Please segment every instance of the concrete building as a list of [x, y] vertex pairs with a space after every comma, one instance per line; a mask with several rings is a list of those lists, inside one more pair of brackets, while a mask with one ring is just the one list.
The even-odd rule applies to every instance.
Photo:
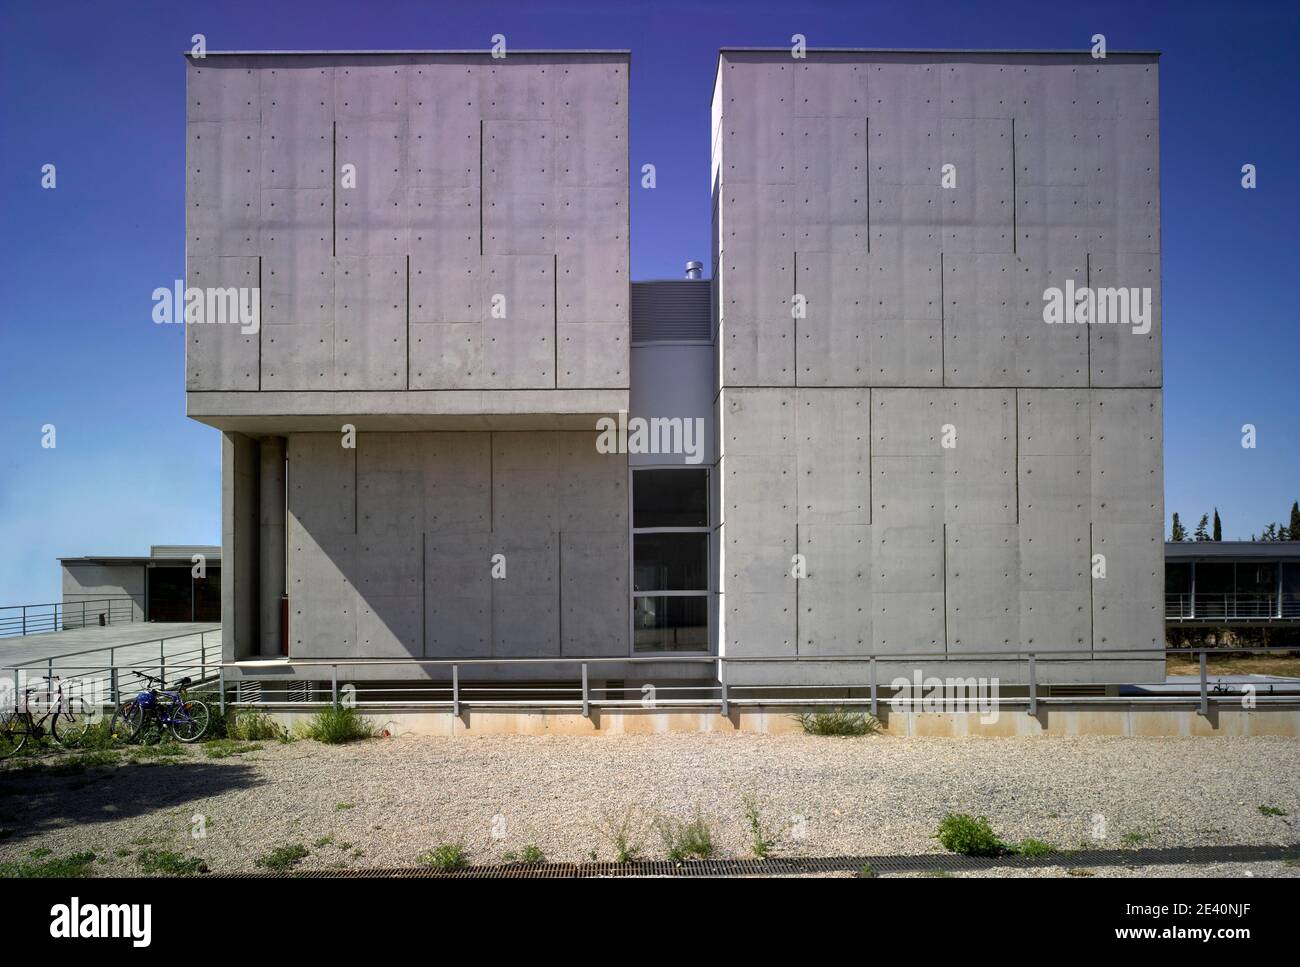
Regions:
[[[63, 627], [81, 627], [101, 621], [105, 624], [146, 621], [179, 622], [219, 620], [221, 591], [221, 547], [194, 545], [153, 545], [148, 556], [107, 556], [99, 555], [59, 558], [61, 570]], [[201, 555], [203, 577], [194, 576], [195, 555]]]
[[[794, 59], [788, 50], [722, 50], [713, 93], [713, 278], [630, 283], [627, 52], [218, 54], [188, 61], [187, 285], [203, 289], [258, 289], [261, 326], [188, 325], [187, 412], [223, 432], [223, 639], [227, 660], [290, 658], [246, 673], [295, 675], [293, 659], [341, 659], [344, 679], [439, 677], [437, 668], [366, 664], [389, 658], [617, 658], [647, 654], [769, 659], [727, 667], [735, 684], [862, 683], [869, 655], [883, 667], [1017, 678], [1024, 664], [988, 665], [985, 653], [1038, 652], [1041, 682], [1122, 682], [1162, 675], [1163, 662], [1119, 653], [1163, 644], [1158, 118], [1156, 55], [835, 51]], [[1151, 295], [1149, 326], [1045, 324], [1045, 289], [1142, 288]], [[624, 426], [641, 416], [679, 446], [602, 448], [602, 419]], [[605, 680], [701, 678], [700, 664], [600, 665]], [[571, 678], [572, 670], [545, 663], [481, 675]]]

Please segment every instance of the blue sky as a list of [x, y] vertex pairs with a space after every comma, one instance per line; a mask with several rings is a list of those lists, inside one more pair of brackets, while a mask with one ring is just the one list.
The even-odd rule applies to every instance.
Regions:
[[[656, 163], [658, 188], [632, 191], [632, 278], [678, 277], [687, 258], [709, 259], [709, 97], [718, 46], [783, 45], [798, 31], [812, 47], [1086, 48], [1097, 31], [1116, 49], [1160, 49], [1167, 513], [1176, 510], [1190, 523], [1217, 504], [1227, 538], [1249, 536], [1300, 499], [1300, 346], [1292, 287], [1300, 274], [1300, 128], [1295, 115], [1300, 99], [1300, 6], [1291, 2], [1051, 3], [809, 2], [429, 2], [87, 2], [7, 0], [0, 14], [0, 453], [0, 604], [53, 600], [59, 593], [57, 555], [146, 552], [150, 543], [219, 542], [219, 434], [184, 417], [182, 328], [152, 325], [150, 293], [183, 274], [184, 50], [195, 32], [205, 33], [210, 49], [486, 49], [493, 33], [505, 33], [511, 48], [631, 48], [631, 168]], [[1246, 162], [1259, 166], [1259, 188], [1243, 191], [1239, 171]], [[41, 165], [57, 164], [58, 188], [40, 189]], [[1240, 447], [1242, 423], [1258, 427], [1257, 449]], [[57, 448], [41, 448], [42, 425], [57, 426]]]

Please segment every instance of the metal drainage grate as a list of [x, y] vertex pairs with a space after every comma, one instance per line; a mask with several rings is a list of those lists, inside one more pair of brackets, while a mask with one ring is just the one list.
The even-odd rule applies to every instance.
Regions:
[[876, 873], [955, 872], [996, 868], [1139, 866], [1273, 861], [1300, 856], [1300, 843], [1288, 846], [1256, 845], [1156, 848], [1132, 850], [1090, 850], [1066, 851], [1040, 856], [971, 857], [954, 854], [897, 855], [845, 857], [693, 860], [681, 863], [658, 861], [566, 863], [472, 866], [451, 872], [429, 868], [345, 869], [218, 874], [230, 878], [578, 878], [605, 877], [721, 877], [791, 875], [858, 871], [868, 863]]

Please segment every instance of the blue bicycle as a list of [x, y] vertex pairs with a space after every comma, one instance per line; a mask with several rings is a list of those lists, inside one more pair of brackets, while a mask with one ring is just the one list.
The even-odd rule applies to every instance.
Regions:
[[186, 698], [186, 690], [191, 681], [187, 676], [176, 683], [176, 691], [167, 691], [162, 679], [135, 671], [138, 677], [149, 683], [150, 687], [123, 703], [115, 712], [111, 730], [112, 734], [122, 736], [128, 743], [143, 737], [148, 738], [153, 731], [146, 732], [146, 725], [157, 724], [159, 733], [168, 728], [178, 741], [189, 743], [195, 742], [203, 736], [210, 722], [210, 711], [203, 702]]

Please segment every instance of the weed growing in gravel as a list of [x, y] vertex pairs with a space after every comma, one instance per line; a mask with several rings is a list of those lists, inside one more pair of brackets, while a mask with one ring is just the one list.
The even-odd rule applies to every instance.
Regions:
[[314, 847], [319, 849], [334, 844], [334, 839], [332, 835], [327, 835], [319, 838], [314, 842]]
[[1008, 847], [997, 835], [984, 817], [973, 817], [967, 814], [950, 814], [945, 815], [939, 826], [935, 838], [949, 851], [972, 856], [998, 856], [1008, 851]]
[[1071, 868], [1066, 871], [1068, 875], [1076, 877], [1091, 877], [1095, 875], [1094, 871], [1084, 868]]
[[856, 878], [876, 878], [877, 874], [873, 867], [868, 863], [864, 863], [859, 869], [856, 874]]
[[680, 862], [690, 858], [707, 859], [714, 855], [713, 831], [699, 810], [693, 820], [684, 823], [670, 816], [659, 816], [654, 823], [669, 859], [675, 862]]
[[775, 848], [784, 829], [778, 830], [769, 825], [763, 817], [761, 807], [756, 794], [748, 793], [741, 799], [745, 822], [748, 828], [751, 842], [751, 851], [756, 859], [766, 859]]
[[1015, 853], [1029, 857], [1036, 857], [1057, 853], [1056, 847], [1049, 843], [1038, 839], [1029, 838], [1022, 841], [1014, 848]]
[[610, 844], [616, 863], [628, 863], [636, 860], [642, 847], [640, 842], [645, 831], [644, 823], [640, 812], [636, 806], [629, 806], [617, 817], [609, 811], [603, 812], [601, 821], [596, 830]]
[[341, 802], [335, 805], [335, 810], [342, 811], [349, 810], [355, 807], [355, 803]]
[[208, 758], [221, 759], [240, 754], [258, 751], [263, 747], [259, 744], [226, 738], [215, 740], [204, 745], [204, 751]]
[[806, 734], [825, 736], [858, 736], [878, 733], [881, 728], [880, 721], [870, 714], [841, 707], [832, 708], [800, 713], [795, 717]]
[[1259, 812], [1265, 816], [1284, 817], [1288, 815], [1286, 811], [1278, 807], [1262, 804], [1257, 807]]
[[52, 854], [52, 850], [43, 847], [39, 847], [30, 851], [28, 855], [33, 859], [42, 859]]
[[545, 854], [540, 848], [532, 844], [527, 844], [519, 853], [509, 852], [502, 857], [506, 864], [520, 863], [527, 865], [538, 865], [546, 862]]
[[227, 725], [227, 736], [232, 739], [247, 741], [282, 740], [287, 734], [287, 730], [264, 713], [251, 711], [238, 711]]
[[185, 856], [169, 851], [142, 850], [137, 856], [137, 864], [144, 873], [183, 876], [207, 871], [207, 865], [201, 858]]
[[1130, 831], [1124, 833], [1121, 837], [1121, 843], [1126, 846], [1137, 846], [1150, 840], [1151, 836], [1149, 833], [1137, 831]]
[[304, 846], [300, 844], [289, 844], [275, 848], [269, 853], [255, 860], [255, 865], [268, 869], [274, 872], [285, 872], [295, 867], [308, 856], [310, 851]]
[[434, 848], [421, 854], [418, 858], [418, 862], [440, 870], [447, 871], [459, 869], [467, 865], [468, 855], [462, 842], [440, 844]]
[[0, 863], [0, 878], [79, 878], [89, 876], [96, 857], [93, 852], [86, 851], [73, 854], [69, 856], [40, 863]]
[[1284, 865], [1291, 867], [1300, 867], [1300, 854], [1293, 854], [1285, 857], [1283, 860]]
[[374, 725], [354, 708], [349, 706], [334, 705], [319, 712], [301, 728], [305, 737], [327, 744], [338, 744], [373, 737], [375, 733]]

